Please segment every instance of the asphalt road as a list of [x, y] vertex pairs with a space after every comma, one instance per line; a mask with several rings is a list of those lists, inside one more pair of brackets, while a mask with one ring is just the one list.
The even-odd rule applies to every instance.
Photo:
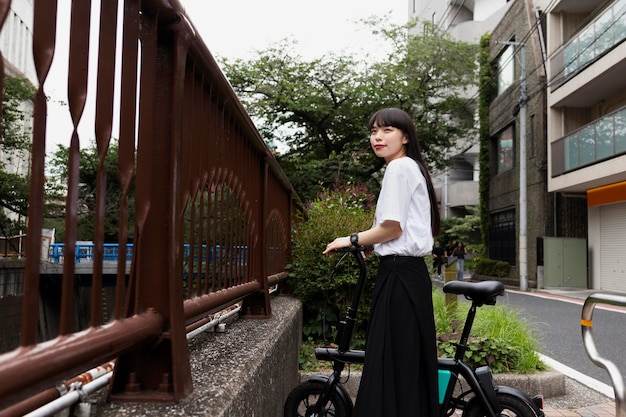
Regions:
[[[498, 303], [510, 306], [519, 310], [520, 317], [527, 319], [530, 327], [536, 330], [539, 341], [538, 351], [544, 355], [576, 371], [610, 386], [613, 385], [607, 372], [593, 363], [586, 353], [583, 343], [580, 321], [584, 299], [565, 300], [561, 297], [543, 293], [535, 294], [507, 291], [506, 295], [499, 298]], [[626, 377], [626, 310], [612, 307], [607, 309], [597, 305], [593, 312], [593, 335], [599, 354], [615, 363], [622, 374], [622, 378]]]

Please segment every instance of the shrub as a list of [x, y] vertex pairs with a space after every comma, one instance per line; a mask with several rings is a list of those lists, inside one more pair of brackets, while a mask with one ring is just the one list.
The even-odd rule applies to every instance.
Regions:
[[[356, 231], [361, 231], [370, 228], [373, 220], [372, 197], [364, 186], [347, 184], [331, 190], [323, 190], [314, 201], [310, 203], [306, 210], [307, 220], [299, 223], [293, 230], [292, 243], [292, 263], [288, 266], [289, 272], [288, 284], [295, 296], [303, 301], [303, 340], [316, 343], [333, 341], [339, 318], [343, 318], [352, 300], [354, 287], [358, 278], [358, 268], [351, 255], [346, 256], [334, 271], [335, 266], [341, 255], [323, 256], [322, 252], [328, 243], [338, 236], [346, 236]], [[368, 280], [359, 306], [357, 326], [355, 333], [354, 346], [364, 346], [364, 330], [370, 307], [371, 297], [377, 265], [377, 258], [373, 256], [367, 260], [368, 270]]]
[[474, 264], [475, 270], [477, 274], [482, 275], [497, 277], [503, 278], [509, 276], [510, 271], [510, 267], [509, 263], [504, 261], [485, 258], [479, 258], [474, 260]]
[[[496, 373], [510, 372], [527, 373], [545, 369], [545, 365], [541, 362], [537, 353], [537, 340], [534, 331], [515, 309], [496, 305], [480, 307], [477, 312], [464, 360], [472, 367], [487, 365]], [[443, 292], [436, 289], [433, 293], [433, 301], [438, 338], [438, 346], [440, 357], [454, 357], [455, 345], [460, 340], [460, 333], [470, 306], [470, 302], [458, 302], [455, 310], [445, 305]]]

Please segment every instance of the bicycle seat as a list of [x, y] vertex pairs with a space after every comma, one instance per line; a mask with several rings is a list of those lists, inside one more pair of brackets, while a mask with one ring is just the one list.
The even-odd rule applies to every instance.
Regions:
[[496, 297], [504, 294], [504, 285], [498, 281], [491, 280], [489, 281], [474, 282], [454, 281], [448, 282], [443, 287], [444, 293], [459, 294], [464, 295], [467, 299], [471, 300], [479, 306], [484, 304], [493, 305], [496, 303]]

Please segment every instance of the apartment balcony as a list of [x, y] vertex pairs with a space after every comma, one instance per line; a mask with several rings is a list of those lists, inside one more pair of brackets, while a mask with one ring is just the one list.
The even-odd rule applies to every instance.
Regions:
[[626, 106], [615, 111], [590, 123], [551, 143], [551, 184], [559, 184], [558, 189], [573, 191], [584, 191], [590, 188], [626, 180], [626, 172], [624, 168], [626, 164]]
[[619, 0], [605, 10], [581, 30], [576, 33], [571, 39], [555, 52], [550, 60], [550, 106], [567, 107], [590, 107], [612, 94], [619, 89], [626, 87], [626, 78], [622, 76], [626, 67], [626, 42], [626, 0]]
[[[622, 107], [626, 99], [626, 79], [623, 75], [626, 68], [626, 0], [617, 0], [597, 13], [598, 3], [562, 1], [551, 12], [550, 24], [557, 26], [548, 30], [554, 37], [547, 42], [554, 45], [561, 34], [572, 33], [571, 37], [552, 54], [549, 63], [548, 104], [548, 150], [550, 165], [548, 180], [548, 191], [562, 191], [583, 192], [591, 188], [626, 180], [626, 174], [623, 168], [626, 163], [626, 107]], [[589, 9], [580, 10], [583, 5]]]

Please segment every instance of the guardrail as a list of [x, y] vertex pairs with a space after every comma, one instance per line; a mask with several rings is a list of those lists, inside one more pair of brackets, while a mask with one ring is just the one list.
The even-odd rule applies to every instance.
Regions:
[[[57, 2], [33, 2], [32, 48], [37, 77], [34, 111], [27, 236], [23, 248], [26, 254], [19, 348], [0, 356], [0, 410], [21, 400], [22, 410], [37, 407], [37, 394], [72, 376], [112, 360], [117, 361], [107, 394], [110, 401], [144, 401], [177, 402], [193, 389], [185, 330], [217, 311], [240, 301], [242, 316], [264, 318], [271, 314], [268, 288], [287, 276], [285, 269], [290, 257], [291, 224], [300, 205], [291, 185], [177, 0], [95, 2], [101, 11], [92, 15], [91, 2], [71, 2], [71, 22], [59, 26]], [[49, 341], [38, 339], [40, 304], [40, 267], [44, 218], [48, 99], [44, 87], [56, 52], [68, 47], [67, 89], [56, 85], [56, 90], [67, 91], [67, 112], [74, 128], [64, 139], [68, 149], [64, 229], [62, 274], [59, 299], [55, 302], [59, 333]], [[82, 260], [80, 241], [76, 239], [80, 216], [81, 150], [89, 138], [80, 137], [78, 126], [90, 122], [82, 119], [86, 109], [93, 110], [95, 139], [99, 159], [93, 207], [92, 269], [88, 328], [76, 328], [76, 263]], [[108, 259], [105, 217], [114, 211], [118, 246], [112, 321], [105, 322], [103, 295], [103, 262]], [[233, 256], [210, 256], [218, 244], [223, 248], [246, 248]], [[121, 192], [107, 196], [106, 181], [118, 180]], [[10, 0], [0, 0], [0, 24], [10, 11]], [[57, 28], [70, 36], [57, 46]], [[96, 75], [94, 88], [87, 89], [88, 76]], [[104, 161], [112, 153], [117, 163], [110, 165]], [[125, 245], [131, 235], [133, 246]], [[54, 130], [56, 139], [64, 133]]]
[[621, 372], [613, 362], [601, 356], [596, 346], [593, 334], [593, 312], [597, 304], [603, 304], [626, 307], [626, 297], [617, 295], [597, 293], [587, 297], [584, 303], [581, 316], [581, 327], [583, 343], [588, 356], [595, 365], [604, 369], [608, 372], [613, 386], [615, 397], [616, 417], [626, 417], [626, 393], [623, 378]]

